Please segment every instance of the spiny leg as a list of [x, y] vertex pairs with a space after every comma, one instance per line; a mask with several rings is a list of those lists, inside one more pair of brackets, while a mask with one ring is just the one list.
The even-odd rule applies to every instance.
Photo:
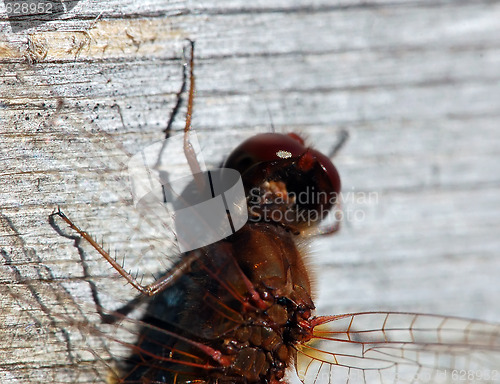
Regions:
[[[182, 80], [182, 84], [180, 90], [176, 94], [176, 103], [173, 108], [170, 115], [166, 128], [164, 129], [165, 135], [165, 139], [167, 139], [171, 136], [172, 130], [172, 126], [175, 119], [182, 104], [183, 99], [182, 98], [182, 94], [185, 92], [187, 83], [187, 70], [188, 62], [186, 58], [186, 52], [185, 54], [186, 49], [183, 49], [185, 62], [183, 63]], [[191, 47], [191, 43], [189, 46]]]
[[190, 71], [189, 72], [190, 86], [189, 90], [186, 117], [184, 131], [184, 153], [186, 158], [195, 182], [200, 192], [204, 191], [205, 187], [205, 178], [203, 174], [193, 146], [189, 139], [190, 133], [192, 128], [191, 125], [193, 110], [195, 87], [194, 64], [194, 41], [188, 39], [191, 49], [191, 54], [189, 62]]
[[128, 272], [86, 232], [77, 227], [59, 208], [51, 214], [51, 217], [58, 216], [68, 224], [70, 228], [77, 232], [85, 240], [110, 263], [113, 268], [130, 283], [133, 287], [146, 296], [153, 296], [167, 288], [177, 281], [186, 271], [190, 269], [191, 265], [199, 256], [199, 252], [191, 252], [188, 254], [184, 255], [176, 266], [170, 270], [160, 279], [148, 285], [143, 285], [138, 282], [137, 279]]
[[191, 123], [192, 119], [194, 98], [195, 88], [194, 65], [194, 41], [189, 40], [191, 48], [191, 56], [189, 61], [190, 71], [189, 76], [190, 80], [190, 84], [186, 117], [184, 132], [184, 152], [192, 173], [193, 175], [197, 174], [201, 172], [201, 168], [196, 156], [194, 149], [189, 139], [191, 128]]
[[[194, 62], [194, 41], [187, 39], [191, 52], [189, 60], [186, 60], [183, 67], [182, 84], [181, 88], [177, 93], [177, 100], [171, 114], [165, 130], [165, 139], [170, 138], [172, 124], [179, 110], [182, 100], [182, 95], [186, 89], [187, 77], [186, 69], [189, 65], [189, 79], [190, 85], [188, 93], [188, 101], [187, 108], [184, 131], [184, 138], [183, 143], [184, 153], [192, 174], [199, 189], [203, 191], [204, 183], [204, 179], [200, 176], [201, 168], [194, 149], [189, 139], [191, 128], [195, 89]], [[184, 57], [186, 54], [184, 49], [184, 51]], [[157, 164], [159, 166], [159, 160]]]

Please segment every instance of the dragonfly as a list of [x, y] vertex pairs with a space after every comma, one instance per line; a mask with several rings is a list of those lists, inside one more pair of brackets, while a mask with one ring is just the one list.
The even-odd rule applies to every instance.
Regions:
[[[27, 281], [9, 292], [26, 311], [17, 318], [29, 319], [11, 336], [14, 343], [18, 333], [53, 339], [55, 333], [59, 342], [46, 345], [56, 349], [67, 346], [60, 351], [74, 371], [71, 380], [78, 382], [83, 370], [100, 370], [98, 374], [102, 381], [129, 383], [134, 382], [261, 383], [287, 383], [286, 371], [294, 370], [303, 383], [364, 382], [403, 382], [498, 381], [499, 326], [485, 322], [433, 315], [391, 312], [370, 312], [322, 316], [314, 314], [314, 302], [308, 287], [309, 271], [301, 265], [295, 270], [289, 266], [279, 281], [268, 281], [262, 286], [266, 274], [260, 252], [249, 253], [247, 261], [236, 258], [237, 251], [222, 253], [223, 243], [213, 246], [214, 257], [207, 257], [208, 251], [190, 259], [184, 255], [165, 267], [169, 277], [182, 270], [174, 280], [162, 277], [143, 285], [74, 221], [58, 210], [52, 219], [61, 219], [71, 226], [75, 233], [61, 229], [60, 235], [72, 241], [80, 254], [108, 254], [106, 259], [123, 278], [143, 293], [153, 293], [152, 299], [137, 299], [149, 307], [140, 315], [115, 309], [107, 312], [114, 320], [98, 314], [81, 316], [78, 312], [91, 306], [80, 304], [70, 281], [52, 284], [57, 278], [52, 270], [38, 270], [36, 282]], [[340, 191], [340, 180], [328, 157], [305, 146], [300, 136], [269, 134], [246, 141], [228, 157], [225, 165], [240, 169], [248, 196], [252, 187], [259, 186], [257, 196], [279, 211], [283, 207], [277, 203], [291, 192], [287, 177], [292, 174], [297, 180], [290, 184], [301, 185], [300, 176], [310, 169], [322, 192], [326, 184], [334, 194]], [[320, 235], [335, 229], [318, 229], [323, 218], [320, 214], [311, 222], [276, 221], [261, 212], [262, 205], [257, 205], [257, 212], [249, 210], [255, 221], [242, 230], [251, 233], [261, 225], [264, 238], [271, 236], [282, 242], [287, 254], [301, 255], [295, 243], [303, 241], [305, 236]], [[34, 261], [35, 255], [21, 240], [20, 231], [6, 217], [2, 217], [2, 227], [10, 233], [13, 244], [24, 250], [24, 258]], [[10, 273], [22, 282], [23, 272], [10, 253], [2, 252]], [[256, 152], [257, 161], [247, 170], [246, 160], [238, 160], [252, 152], [256, 139], [260, 147], [268, 145], [273, 151]], [[189, 296], [205, 310], [203, 316], [195, 316], [195, 306], [183, 307], [171, 297]], [[188, 114], [192, 113], [194, 91], [193, 56], [191, 52]], [[157, 314], [154, 304], [163, 296], [168, 310], [167, 316]], [[38, 307], [47, 317], [30, 319], [29, 308]], [[65, 303], [63, 310], [55, 313], [50, 306], [51, 299], [57, 304]], [[48, 376], [30, 374], [31, 382], [41, 381]], [[69, 346], [79, 344], [81, 351], [68, 353]], [[141, 229], [146, 234], [150, 220], [144, 220]], [[107, 303], [98, 304], [99, 311], [106, 312]], [[248, 246], [240, 239], [236, 239], [241, 250]], [[189, 142], [190, 125], [188, 120], [185, 133]], [[207, 289], [197, 291], [201, 298], [194, 294], [193, 286]], [[285, 198], [286, 208], [295, 203]], [[187, 312], [189, 316], [181, 322], [179, 317]], [[327, 202], [325, 206], [330, 210], [335, 204]], [[160, 249], [149, 244], [153, 253]], [[92, 366], [96, 361], [101, 362], [99, 368]], [[20, 367], [29, 362], [17, 361]], [[276, 137], [278, 144], [268, 142]], [[257, 272], [249, 273], [253, 265]], [[258, 180], [263, 172], [265, 180]]]

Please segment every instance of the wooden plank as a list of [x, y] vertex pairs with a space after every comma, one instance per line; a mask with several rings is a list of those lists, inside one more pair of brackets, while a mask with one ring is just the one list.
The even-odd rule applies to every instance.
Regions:
[[[0, 21], [0, 121], [1, 292], [0, 337], [0, 381], [8, 383], [36, 382], [105, 382], [106, 371], [89, 352], [68, 353], [89, 343], [103, 359], [120, 351], [106, 351], [106, 339], [81, 325], [88, 321], [101, 331], [119, 332], [116, 328], [99, 325], [75, 240], [58, 234], [48, 223], [48, 215], [60, 204], [69, 216], [124, 257], [128, 267], [148, 276], [169, 266], [163, 249], [147, 250], [151, 239], [134, 231], [138, 218], [131, 210], [126, 175], [120, 171], [128, 159], [123, 150], [133, 153], [161, 137], [181, 85], [184, 38], [196, 40], [197, 89], [194, 120], [206, 161], [214, 167], [245, 137], [271, 129], [304, 132], [309, 142], [326, 152], [334, 146], [340, 128], [348, 129], [351, 138], [335, 160], [343, 179], [345, 221], [340, 234], [311, 242], [310, 262], [317, 271], [318, 313], [327, 314], [369, 310], [406, 310], [498, 320], [499, 231], [500, 137], [497, 124], [500, 108], [499, 1], [395, 1], [289, 2], [200, 2], [130, 1], [81, 1], [63, 18], [14, 33], [7, 18]], [[89, 261], [91, 275], [105, 307], [113, 308], [135, 296], [87, 245], [80, 245]], [[183, 128], [183, 109], [173, 127]], [[56, 108], [59, 98], [65, 102], [61, 111]]]

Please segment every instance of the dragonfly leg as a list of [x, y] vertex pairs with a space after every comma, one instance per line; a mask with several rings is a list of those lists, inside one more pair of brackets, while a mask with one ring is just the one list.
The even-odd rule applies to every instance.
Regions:
[[190, 133], [192, 129], [191, 125], [193, 110], [195, 87], [194, 64], [194, 41], [188, 39], [191, 49], [191, 55], [189, 61], [189, 75], [190, 83], [186, 116], [184, 131], [184, 153], [194, 179], [197, 186], [200, 191], [204, 191], [205, 180], [201, 173], [201, 167], [192, 144], [189, 139]]
[[153, 296], [167, 288], [177, 281], [184, 273], [190, 269], [191, 265], [199, 256], [200, 252], [191, 252], [182, 257], [178, 264], [160, 279], [148, 285], [141, 285], [131, 273], [126, 271], [123, 266], [97, 243], [88, 233], [82, 230], [76, 225], [58, 208], [58, 209], [51, 214], [51, 220], [55, 216], [59, 217], [69, 225], [69, 227], [75, 231], [92, 246], [95, 250], [101, 254], [108, 263], [136, 289], [144, 295], [149, 296]]
[[[171, 136], [173, 123], [177, 115], [183, 100], [182, 99], [182, 94], [185, 92], [187, 84], [187, 73], [188, 61], [186, 58], [186, 54], [184, 49], [184, 54], [185, 62], [183, 63], [182, 80], [181, 88], [179, 90], [176, 94], [176, 102], [172, 110], [168, 120], [166, 128], [164, 130], [165, 135], [165, 139], [167, 139]], [[191, 43], [190, 46], [191, 48]]]

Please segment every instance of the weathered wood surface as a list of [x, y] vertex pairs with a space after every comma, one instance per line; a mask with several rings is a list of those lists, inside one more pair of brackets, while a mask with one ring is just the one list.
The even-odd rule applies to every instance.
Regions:
[[[500, 46], [500, 1], [328, 1], [224, 2], [110, 1], [93, 2], [82, 0], [63, 18], [13, 34], [5, 15], [0, 23], [0, 167], [1, 247], [0, 379], [1, 383], [42, 382], [103, 382], [106, 375], [90, 353], [70, 357], [69, 349], [83, 344], [83, 320], [98, 324], [75, 240], [60, 235], [48, 224], [48, 216], [58, 204], [76, 221], [124, 257], [129, 268], [143, 272], [158, 272], [157, 254], [138, 255], [149, 243], [126, 224], [130, 210], [117, 188], [124, 182], [118, 171], [127, 158], [122, 149], [134, 153], [148, 143], [160, 140], [181, 84], [184, 38], [196, 40], [197, 89], [194, 120], [207, 162], [215, 165], [242, 139], [258, 131], [275, 130], [304, 132], [312, 143], [325, 152], [334, 145], [339, 129], [348, 129], [351, 138], [335, 160], [343, 178], [344, 210], [347, 218], [339, 235], [312, 242], [310, 260], [317, 272], [318, 311], [323, 314], [370, 310], [410, 310], [500, 321], [498, 301], [500, 268], [500, 150]], [[135, 294], [84, 244], [86, 257], [95, 260], [90, 272], [108, 306], [117, 298], [124, 303]], [[98, 335], [92, 345], [104, 356]], [[184, 124], [181, 112], [174, 126], [178, 129]], [[62, 110], [56, 110], [58, 100], [65, 101]]]

